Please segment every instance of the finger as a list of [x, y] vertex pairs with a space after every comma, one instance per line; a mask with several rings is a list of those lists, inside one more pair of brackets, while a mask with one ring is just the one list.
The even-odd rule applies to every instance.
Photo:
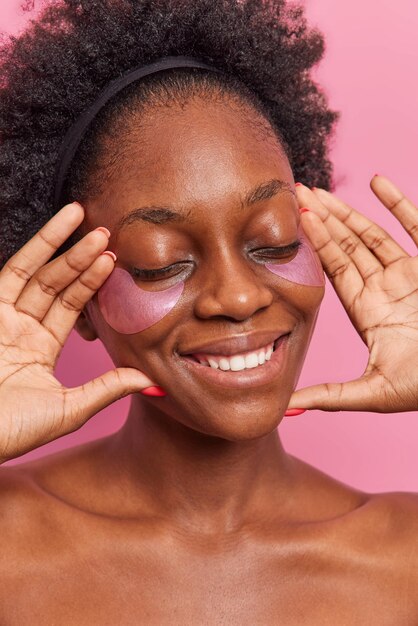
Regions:
[[380, 262], [355, 233], [330, 212], [322, 203], [318, 197], [308, 187], [300, 186], [297, 193], [298, 197], [298, 201], [320, 216], [332, 238], [341, 249], [351, 260], [355, 265], [363, 279], [364, 282], [374, 275], [383, 271], [383, 267]]
[[15, 303], [16, 310], [29, 315], [40, 321], [42, 320], [59, 293], [69, 285], [84, 271], [90, 266], [93, 262], [106, 248], [108, 244], [108, 235], [102, 230], [94, 230], [86, 235], [82, 240], [78, 242], [68, 251], [53, 261], [45, 265], [31, 278]]
[[39, 268], [43, 266], [81, 223], [84, 218], [84, 211], [81, 205], [76, 202], [65, 206], [59, 211], [17, 252], [8, 260], [0, 272], [0, 291], [3, 302], [15, 303], [20, 294], [30, 279]]
[[374, 400], [380, 395], [373, 392], [372, 386], [368, 378], [361, 378], [350, 382], [338, 383], [327, 383], [315, 385], [298, 390], [293, 393], [289, 402], [288, 409], [297, 408], [311, 410], [318, 409], [328, 411], [340, 411], [344, 410], [359, 411], [380, 411]]
[[71, 388], [67, 390], [67, 394], [66, 405], [70, 414], [68, 417], [73, 426], [73, 431], [80, 427], [91, 417], [115, 401], [132, 393], [138, 392], [150, 386], [155, 386], [156, 383], [140, 371], [133, 368], [118, 368], [108, 372], [85, 384], [75, 388]]
[[418, 245], [418, 209], [387, 177], [376, 175], [371, 182], [371, 189], [378, 198], [390, 211], [401, 224], [411, 237], [415, 244]]
[[44, 318], [42, 324], [54, 337], [58, 344], [56, 358], [68, 337], [80, 313], [99, 288], [100, 288], [112, 271], [114, 267], [114, 261], [111, 255], [103, 253], [96, 259], [90, 267], [86, 270], [70, 285], [57, 297]]
[[319, 256], [321, 262], [328, 277], [332, 283], [341, 302], [349, 314], [354, 304], [364, 288], [364, 282], [358, 270], [348, 255], [347, 256], [332, 238], [325, 226], [317, 215], [309, 211], [301, 215], [302, 226], [310, 241], [313, 247]]
[[381, 227], [330, 193], [323, 189], [315, 188], [313, 191], [325, 207], [336, 217], [355, 233], [378, 259], [385, 266], [395, 262], [402, 258], [406, 258], [410, 255]]

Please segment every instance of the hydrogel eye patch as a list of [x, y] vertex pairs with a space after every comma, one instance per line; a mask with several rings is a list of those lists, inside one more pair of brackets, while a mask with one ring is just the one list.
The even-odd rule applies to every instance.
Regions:
[[184, 288], [184, 280], [163, 291], [146, 291], [137, 286], [133, 278], [126, 270], [116, 267], [105, 282], [98, 292], [98, 301], [101, 312], [107, 323], [116, 331], [123, 334], [132, 334], [140, 332], [152, 326], [161, 320], [172, 310], [179, 300]]
[[290, 262], [282, 264], [277, 264], [269, 263], [265, 265], [268, 270], [286, 280], [303, 286], [322, 287], [325, 283], [324, 274], [319, 260], [306, 236], [299, 227], [298, 234], [299, 240], [301, 244], [295, 257]]
[[[123, 334], [133, 334], [143, 331], [160, 321], [172, 310], [179, 300], [184, 289], [184, 280], [163, 291], [149, 291], [141, 289], [135, 282], [132, 276], [126, 270], [116, 267], [98, 292], [98, 303], [103, 316], [107, 323], [116, 331]], [[324, 274], [320, 263], [303, 231], [300, 229], [298, 234], [301, 244], [295, 257], [292, 261], [282, 264], [265, 264], [266, 269], [288, 281], [305, 286], [324, 286]]]

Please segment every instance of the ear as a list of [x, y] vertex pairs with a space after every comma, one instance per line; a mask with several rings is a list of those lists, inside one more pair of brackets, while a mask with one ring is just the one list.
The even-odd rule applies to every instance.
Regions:
[[92, 322], [88, 312], [85, 307], [81, 312], [75, 323], [74, 328], [78, 333], [81, 337], [87, 341], [93, 341], [98, 338], [95, 328]]

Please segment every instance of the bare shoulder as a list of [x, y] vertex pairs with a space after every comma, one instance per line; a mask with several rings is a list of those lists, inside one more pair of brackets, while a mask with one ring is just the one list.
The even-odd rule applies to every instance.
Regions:
[[30, 555], [42, 544], [48, 545], [48, 510], [43, 493], [29, 474], [21, 470], [19, 466], [7, 467], [1, 466], [0, 471], [0, 549], [3, 557], [0, 564], [0, 576], [3, 583], [7, 579], [17, 575], [21, 564], [24, 560], [29, 561]]
[[414, 541], [413, 546], [418, 551], [418, 493], [410, 492], [387, 492], [379, 494], [371, 494], [368, 502], [370, 522], [379, 522], [379, 525], [396, 539], [400, 542]]
[[36, 482], [30, 474], [24, 471], [18, 466], [2, 466], [0, 469], [0, 523], [2, 530], [5, 530], [9, 524], [22, 528], [27, 520], [29, 513], [34, 514], [37, 505], [42, 497], [42, 493], [37, 487]]
[[418, 580], [418, 494], [411, 492], [387, 492], [385, 493], [368, 493], [363, 503], [343, 518], [342, 522], [346, 528], [347, 536], [358, 539], [364, 547], [381, 554], [385, 553], [388, 561], [392, 556], [400, 567], [409, 567], [414, 562]]
[[369, 504], [370, 510], [370, 524], [377, 523], [383, 532], [386, 532], [387, 536], [392, 539], [393, 543], [401, 549], [410, 549], [411, 553], [411, 558], [415, 557], [418, 566], [418, 493], [410, 492], [387, 492], [389, 493], [373, 494], [370, 498]]
[[11, 522], [15, 528], [23, 529], [28, 524], [33, 525], [39, 515], [45, 514], [52, 494], [46, 489], [42, 479], [44, 475], [57, 476], [59, 481], [59, 470], [63, 462], [61, 453], [57, 453], [48, 456], [16, 465], [0, 467], [0, 525], [3, 529]]
[[413, 598], [418, 613], [418, 596], [416, 592], [418, 585], [418, 494], [411, 492], [389, 492], [378, 494], [372, 494], [362, 512], [364, 516], [361, 525], [363, 540], [373, 546], [372, 552], [387, 572], [392, 571], [393, 585], [406, 593], [410, 599]]
[[33, 534], [45, 526], [45, 520], [47, 516], [47, 526], [61, 527], [70, 518], [96, 509], [100, 512], [104, 512], [101, 499], [107, 500], [108, 491], [103, 495], [103, 483], [107, 481], [109, 454], [104, 450], [110, 437], [106, 437], [56, 452], [34, 460], [27, 461], [17, 465], [0, 467], [0, 532], [11, 524], [15, 531], [23, 532], [27, 528]]
[[[28, 576], [42, 564], [54, 562], [58, 553], [62, 554], [69, 534], [79, 538], [80, 519], [84, 512], [72, 504], [70, 496], [73, 491], [76, 497], [83, 483], [81, 476], [84, 465], [81, 460], [87, 446], [80, 446], [17, 465], [0, 467], [0, 550], [3, 557], [0, 563], [0, 578], [3, 582]], [[0, 591], [0, 606], [3, 599]]]
[[27, 528], [33, 532], [38, 522], [42, 523], [46, 516], [52, 517], [52, 512], [57, 505], [64, 505], [64, 499], [59, 497], [60, 491], [67, 484], [72, 482], [74, 491], [75, 485], [82, 483], [81, 478], [82, 472], [85, 468], [82, 461], [88, 454], [88, 449], [94, 446], [90, 443], [81, 445], [34, 460], [11, 466], [0, 466], [0, 530], [4, 538], [6, 529], [10, 526], [21, 534]]

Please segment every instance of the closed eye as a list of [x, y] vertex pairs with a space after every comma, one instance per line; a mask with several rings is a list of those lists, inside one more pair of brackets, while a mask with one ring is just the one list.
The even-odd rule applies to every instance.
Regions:
[[146, 281], [159, 280], [173, 277], [187, 269], [192, 265], [192, 261], [184, 261], [180, 262], [177, 262], [165, 267], [161, 268], [150, 269], [136, 268], [137, 267], [132, 268], [131, 272], [134, 277]]
[[[130, 270], [133, 277], [144, 281], [154, 281], [161, 280], [173, 277], [185, 271], [191, 269], [193, 265], [193, 261], [181, 261], [162, 268], [147, 269], [134, 267]], [[301, 245], [300, 240], [286, 246], [276, 247], [266, 247], [250, 251], [256, 261], [262, 263], [271, 260], [271, 261], [285, 259], [295, 255]]]
[[262, 262], [266, 260], [283, 259], [295, 255], [302, 244], [299, 240], [286, 246], [276, 247], [272, 247], [260, 248], [251, 251], [252, 256], [255, 257], [256, 262]]

